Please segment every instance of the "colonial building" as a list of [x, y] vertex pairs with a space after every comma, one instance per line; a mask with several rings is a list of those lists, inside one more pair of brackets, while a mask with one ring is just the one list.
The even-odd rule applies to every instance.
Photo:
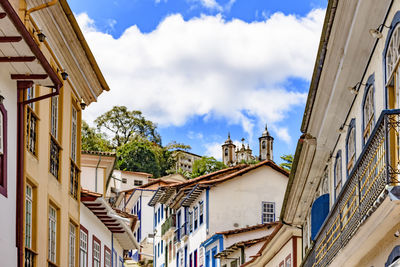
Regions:
[[135, 187], [131, 189], [120, 192], [117, 200], [115, 204], [116, 207], [121, 210], [134, 215], [138, 217], [138, 226], [134, 234], [137, 241], [140, 245], [140, 249], [137, 251], [133, 251], [130, 255], [131, 261], [137, 262], [140, 261], [148, 261], [153, 260], [153, 249], [154, 231], [153, 227], [155, 220], [161, 215], [160, 211], [155, 217], [153, 208], [147, 205], [152, 197], [159, 187], [186, 181], [186, 178], [179, 174], [172, 174], [156, 179], [152, 179], [152, 181], [141, 186]]
[[399, 166], [400, 152], [399, 148], [400, 102], [399, 72], [400, 18], [400, 0], [384, 0], [380, 1], [366, 0], [345, 1], [331, 0], [328, 4], [322, 35], [301, 128], [303, 133], [298, 143], [281, 216], [282, 221], [303, 228], [303, 266], [398, 266], [400, 254], [399, 243]]
[[176, 161], [175, 166], [175, 171], [181, 170], [187, 172], [192, 173], [193, 169], [193, 165], [195, 161], [201, 159], [201, 156], [198, 155], [193, 153], [181, 150], [175, 150], [173, 153], [174, 157]]
[[288, 173], [273, 162], [266, 160], [254, 165], [241, 164], [180, 183], [159, 187], [148, 204], [154, 208], [154, 266], [176, 266], [180, 267], [187, 266], [214, 266], [219, 261], [215, 256], [226, 248], [218, 242], [214, 243], [212, 236], [219, 232], [231, 229], [237, 229], [253, 225], [274, 222], [279, 216], [287, 181]]
[[1, 265], [9, 266], [78, 266], [79, 253], [80, 189], [80, 128], [82, 108], [94, 101], [103, 91], [109, 89], [66, 1], [23, 0], [19, 1], [0, 0], [1, 58], [0, 79], [2, 100], [0, 104], [0, 211], [7, 215], [0, 218], [0, 255], [3, 259]]
[[[228, 138], [222, 146], [222, 158], [223, 163], [227, 166], [231, 166], [242, 163], [246, 163], [254, 161], [258, 158], [252, 155], [252, 151], [249, 146], [249, 144], [245, 145], [244, 143], [245, 139], [242, 137], [242, 144], [240, 148], [235, 145], [231, 139], [228, 133]], [[262, 161], [265, 160], [273, 160], [273, 142], [274, 138], [270, 135], [266, 126], [264, 131], [259, 139], [259, 155], [258, 160]]]

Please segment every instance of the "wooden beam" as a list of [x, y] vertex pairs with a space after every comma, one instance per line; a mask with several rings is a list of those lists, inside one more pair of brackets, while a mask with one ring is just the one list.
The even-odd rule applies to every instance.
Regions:
[[111, 232], [116, 233], [125, 233], [125, 231], [121, 230], [120, 231], [112, 230], [111, 231]]
[[31, 62], [35, 60], [37, 58], [33, 56], [19, 56], [17, 57], [0, 57], [0, 62]]
[[0, 43], [16, 42], [18, 42], [22, 40], [22, 37], [20, 36], [0, 36]]
[[16, 80], [34, 80], [41, 79], [45, 79], [49, 76], [46, 74], [15, 74], [11, 74], [11, 79]]
[[5, 12], [1, 12], [0, 15], [0, 19], [1, 19], [5, 18], [7, 14]]

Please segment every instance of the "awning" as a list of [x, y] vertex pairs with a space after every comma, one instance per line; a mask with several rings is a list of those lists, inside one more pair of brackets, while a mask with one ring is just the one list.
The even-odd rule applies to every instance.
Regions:
[[137, 217], [133, 215], [127, 215], [117, 211], [113, 210], [109, 204], [101, 197], [103, 195], [83, 190], [81, 192], [81, 202], [96, 215], [99, 220], [112, 232], [124, 250], [138, 249], [139, 245], [134, 237], [133, 232], [135, 230], [137, 219]]

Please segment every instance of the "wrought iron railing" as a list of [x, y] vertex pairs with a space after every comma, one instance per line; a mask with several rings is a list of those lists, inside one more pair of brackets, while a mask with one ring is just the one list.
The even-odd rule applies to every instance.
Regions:
[[162, 225], [161, 228], [161, 235], [163, 236], [169, 229], [177, 227], [176, 226], [176, 216], [175, 214], [171, 214]]
[[398, 169], [400, 141], [400, 110], [384, 110], [378, 120], [375, 127], [363, 149], [342, 190], [319, 231], [315, 239], [314, 245], [303, 261], [303, 266], [328, 266], [339, 250], [345, 246], [367, 217], [371, 215], [380, 203], [387, 184], [398, 184], [398, 177], [400, 173]]
[[182, 227], [177, 227], [177, 229], [175, 231], [174, 241], [177, 242], [181, 241], [181, 239], [185, 236], [189, 234], [187, 225], [188, 225], [186, 221], [185, 223], [180, 226]]
[[30, 249], [26, 247], [25, 250], [25, 265], [23, 266], [28, 267], [34, 267], [35, 265], [35, 259], [36, 253]]

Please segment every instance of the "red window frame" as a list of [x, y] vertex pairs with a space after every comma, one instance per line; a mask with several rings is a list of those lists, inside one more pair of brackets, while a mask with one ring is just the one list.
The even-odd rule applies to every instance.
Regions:
[[283, 260], [281, 263], [280, 261], [279, 267], [284, 267], [285, 262]]
[[1, 165], [0, 172], [0, 192], [3, 196], [7, 197], [7, 111], [4, 106], [3, 103], [0, 103], [0, 113], [2, 114], [3, 118], [3, 134], [2, 132], [3, 139], [3, 143], [2, 145], [3, 149], [3, 153], [0, 157], [0, 167]]
[[[87, 237], [87, 249], [86, 262], [86, 266], [88, 266], [88, 262], [89, 248], [89, 234], [87, 228], [83, 227], [85, 226], [80, 225], [80, 231], [82, 231], [86, 233]], [[80, 250], [80, 236], [81, 232], [79, 232], [79, 257], [81, 257]], [[80, 262], [80, 259], [79, 260]]]
[[284, 266], [286, 267], [286, 264], [289, 259], [290, 259], [291, 263], [290, 267], [291, 266], [292, 267], [293, 266], [292, 262], [293, 262], [291, 258], [291, 254], [290, 254], [285, 258], [285, 262]]
[[112, 261], [112, 255], [111, 251], [108, 247], [104, 245], [104, 267], [106, 267], [106, 251], [109, 253], [110, 257], [110, 265], [111, 263], [110, 267], [112, 267], [113, 262]]
[[98, 266], [101, 266], [101, 242], [94, 234], [92, 237], [92, 266], [94, 267], [94, 244], [95, 242], [99, 244], [99, 255], [100, 265]]

